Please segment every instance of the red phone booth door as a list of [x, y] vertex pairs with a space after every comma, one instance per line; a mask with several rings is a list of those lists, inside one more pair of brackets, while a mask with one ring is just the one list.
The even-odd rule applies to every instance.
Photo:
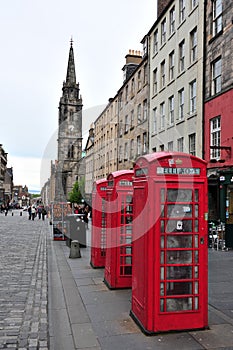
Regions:
[[120, 214], [119, 218], [120, 220], [118, 228], [119, 234], [117, 238], [118, 240], [118, 262], [119, 262], [118, 266], [119, 270], [118, 281], [118, 286], [125, 287], [131, 287], [132, 281], [132, 236], [133, 214], [133, 195], [128, 193], [124, 194], [123, 193], [119, 196], [120, 198], [119, 202], [120, 204]]
[[208, 287], [207, 266], [207, 232], [204, 232], [206, 227], [204, 214], [206, 201], [203, 186], [192, 184], [189, 189], [188, 184], [182, 186], [179, 183], [179, 188], [171, 188], [167, 182], [166, 187], [161, 186], [157, 194], [160, 199], [159, 203], [161, 216], [158, 221], [160, 236], [157, 248], [159, 255], [159, 272], [156, 268], [156, 275], [154, 280], [157, 281], [157, 289], [159, 297], [157, 301], [158, 315], [157, 324], [154, 325], [156, 331], [179, 330], [186, 329], [203, 328], [207, 326], [208, 311], [207, 292]]

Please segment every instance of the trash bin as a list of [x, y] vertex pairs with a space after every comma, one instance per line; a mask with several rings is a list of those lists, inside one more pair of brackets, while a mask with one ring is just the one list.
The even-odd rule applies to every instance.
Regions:
[[70, 253], [69, 258], [81, 258], [80, 245], [78, 241], [77, 240], [73, 240], [72, 242], [71, 240]]
[[82, 218], [83, 218], [83, 215], [81, 214], [70, 214], [65, 217], [65, 220], [67, 224], [67, 231], [66, 235], [69, 241], [69, 246], [73, 240], [77, 240], [79, 243], [81, 248], [82, 247], [86, 247], [86, 225]]

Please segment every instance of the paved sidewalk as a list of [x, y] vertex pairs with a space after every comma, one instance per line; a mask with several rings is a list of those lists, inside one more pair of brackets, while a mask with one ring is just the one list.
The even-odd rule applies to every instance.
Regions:
[[8, 212], [8, 215], [0, 214], [0, 319], [0, 349], [13, 349], [48, 350], [48, 326], [47, 303], [48, 296], [47, 289], [47, 246], [48, 228], [47, 223], [39, 220], [29, 221], [25, 211], [21, 217], [20, 212], [15, 210], [12, 217], [12, 212]]
[[[70, 250], [63, 241], [53, 241], [52, 234], [52, 229], [47, 220], [43, 222], [37, 219], [33, 222], [27, 219], [27, 212], [20, 216], [17, 210], [13, 216], [0, 214], [0, 349], [21, 350], [114, 350], [134, 350], [153, 349], [166, 350], [233, 349], [233, 251], [224, 252], [209, 249], [209, 329], [200, 331], [180, 332], [167, 333], [149, 337], [144, 335], [129, 315], [131, 304], [131, 290], [109, 290], [103, 282], [104, 269], [93, 269], [90, 265], [90, 248], [81, 248], [81, 258], [69, 259]], [[88, 241], [90, 241], [90, 230], [88, 230]]]
[[49, 301], [50, 321], [50, 346], [51, 350], [95, 349], [112, 350], [137, 350], [148, 349], [175, 350], [222, 349], [229, 350], [233, 348], [233, 251], [226, 252], [209, 250], [209, 329], [200, 331], [180, 332], [161, 334], [154, 336], [145, 336], [133, 321], [129, 315], [131, 304], [131, 290], [109, 290], [103, 282], [104, 269], [93, 269], [90, 265], [90, 248], [81, 248], [82, 258], [70, 259], [69, 254], [70, 250], [64, 242], [50, 241], [49, 266], [53, 268], [49, 273], [50, 297]]

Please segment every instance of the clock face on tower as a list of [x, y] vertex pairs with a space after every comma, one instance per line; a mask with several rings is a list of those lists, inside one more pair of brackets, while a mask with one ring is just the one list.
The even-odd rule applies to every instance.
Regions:
[[71, 133], [74, 129], [74, 125], [69, 125], [68, 128]]

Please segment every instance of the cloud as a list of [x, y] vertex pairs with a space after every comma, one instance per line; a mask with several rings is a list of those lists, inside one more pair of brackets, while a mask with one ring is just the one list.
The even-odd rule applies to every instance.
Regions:
[[7, 166], [9, 167], [13, 167], [13, 179], [14, 185], [20, 185], [24, 186], [25, 185], [29, 187], [29, 192], [36, 191], [40, 191], [39, 185], [40, 183], [40, 174], [41, 158], [39, 158], [27, 157], [29, 158], [12, 156], [8, 155], [8, 159]]

